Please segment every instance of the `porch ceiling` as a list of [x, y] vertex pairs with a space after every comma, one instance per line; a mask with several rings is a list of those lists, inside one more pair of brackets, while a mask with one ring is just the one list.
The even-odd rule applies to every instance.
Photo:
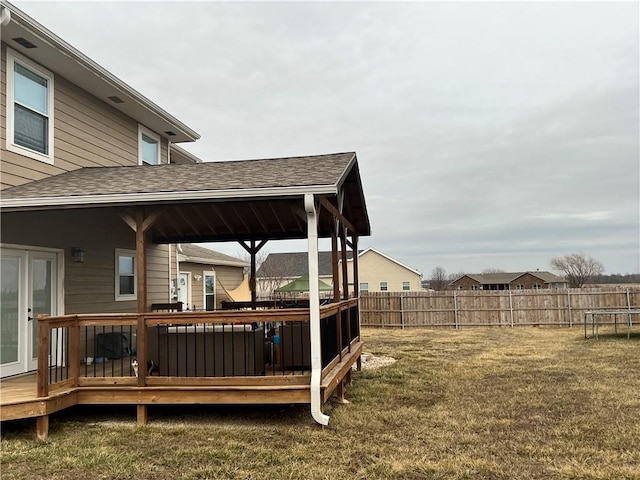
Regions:
[[[146, 215], [157, 214], [157, 218], [147, 232], [154, 243], [189, 243], [239, 240], [306, 239], [307, 230], [303, 199], [306, 193], [327, 198], [336, 208], [340, 197], [344, 197], [342, 214], [354, 227], [358, 236], [370, 236], [370, 226], [355, 153], [346, 153], [303, 157], [177, 165], [84, 168], [4, 190], [0, 202], [3, 212], [100, 208], [114, 208], [124, 213], [132, 214], [142, 209]], [[320, 208], [318, 231], [319, 237], [329, 237], [331, 233], [331, 214]]]

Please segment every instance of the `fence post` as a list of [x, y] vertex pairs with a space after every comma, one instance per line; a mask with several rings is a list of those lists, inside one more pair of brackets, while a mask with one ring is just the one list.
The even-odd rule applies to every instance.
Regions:
[[510, 315], [510, 319], [511, 327], [514, 327], [513, 310], [512, 297], [512, 293], [510, 289], [509, 291], [509, 299]]
[[570, 289], [567, 289], [568, 307], [569, 322], [569, 326], [572, 327], [572, 319], [571, 304]]
[[630, 332], [632, 324], [631, 315], [630, 310], [631, 312], [631, 306], [629, 289], [628, 286], [626, 290], [627, 306], [627, 310], [629, 311], [628, 315], [627, 324], [628, 329], [627, 334], [627, 339], [631, 338], [630, 337]]
[[403, 293], [400, 293], [400, 308], [401, 324], [401, 328], [403, 329], [405, 328], [404, 313], [404, 303], [403, 301], [404, 297]]
[[458, 318], [457, 303], [457, 299], [456, 290], [453, 291], [454, 307], [454, 317], [455, 329], [458, 329], [459, 327]]

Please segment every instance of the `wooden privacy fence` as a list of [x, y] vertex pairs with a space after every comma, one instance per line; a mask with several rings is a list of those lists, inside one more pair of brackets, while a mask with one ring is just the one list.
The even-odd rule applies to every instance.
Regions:
[[627, 310], [640, 308], [640, 287], [601, 289], [516, 290], [494, 291], [393, 292], [381, 292], [361, 293], [360, 298], [361, 325], [373, 327], [424, 327], [445, 326], [458, 328], [464, 326], [503, 326], [546, 325], [565, 326], [582, 325], [585, 312], [593, 310]]

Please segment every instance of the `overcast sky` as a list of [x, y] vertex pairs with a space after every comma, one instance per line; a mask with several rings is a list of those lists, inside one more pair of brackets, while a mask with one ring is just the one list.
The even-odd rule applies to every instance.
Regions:
[[[422, 272], [427, 279], [436, 265], [450, 272], [479, 272], [490, 267], [510, 271], [550, 269], [549, 258], [579, 251], [602, 261], [608, 274], [640, 271], [639, 77], [639, 2], [501, 3], [345, 3], [89, 2], [75, 3], [14, 1], [15, 5], [202, 135], [200, 141], [182, 146], [206, 161], [287, 156], [357, 151], [373, 236], [361, 239], [361, 247], [371, 246]], [[267, 251], [304, 250], [306, 243], [271, 242]], [[237, 245], [221, 245], [216, 249], [232, 255], [242, 251]]]

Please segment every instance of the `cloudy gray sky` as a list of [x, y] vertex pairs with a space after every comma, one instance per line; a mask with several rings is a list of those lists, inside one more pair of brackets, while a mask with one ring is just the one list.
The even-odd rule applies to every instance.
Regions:
[[[373, 234], [361, 241], [428, 275], [438, 265], [450, 272], [476, 272], [490, 267], [511, 270], [549, 269], [550, 257], [580, 251], [603, 262], [608, 273], [640, 271], [639, 77], [639, 2], [586, 2], [550, 3], [498, 2], [350, 3], [86, 2], [78, 3], [14, 1], [18, 7], [201, 134], [201, 141], [181, 145], [206, 161], [357, 151]], [[268, 251], [303, 250], [306, 244], [270, 243]], [[238, 245], [220, 245], [217, 249], [233, 255], [240, 251]]]

